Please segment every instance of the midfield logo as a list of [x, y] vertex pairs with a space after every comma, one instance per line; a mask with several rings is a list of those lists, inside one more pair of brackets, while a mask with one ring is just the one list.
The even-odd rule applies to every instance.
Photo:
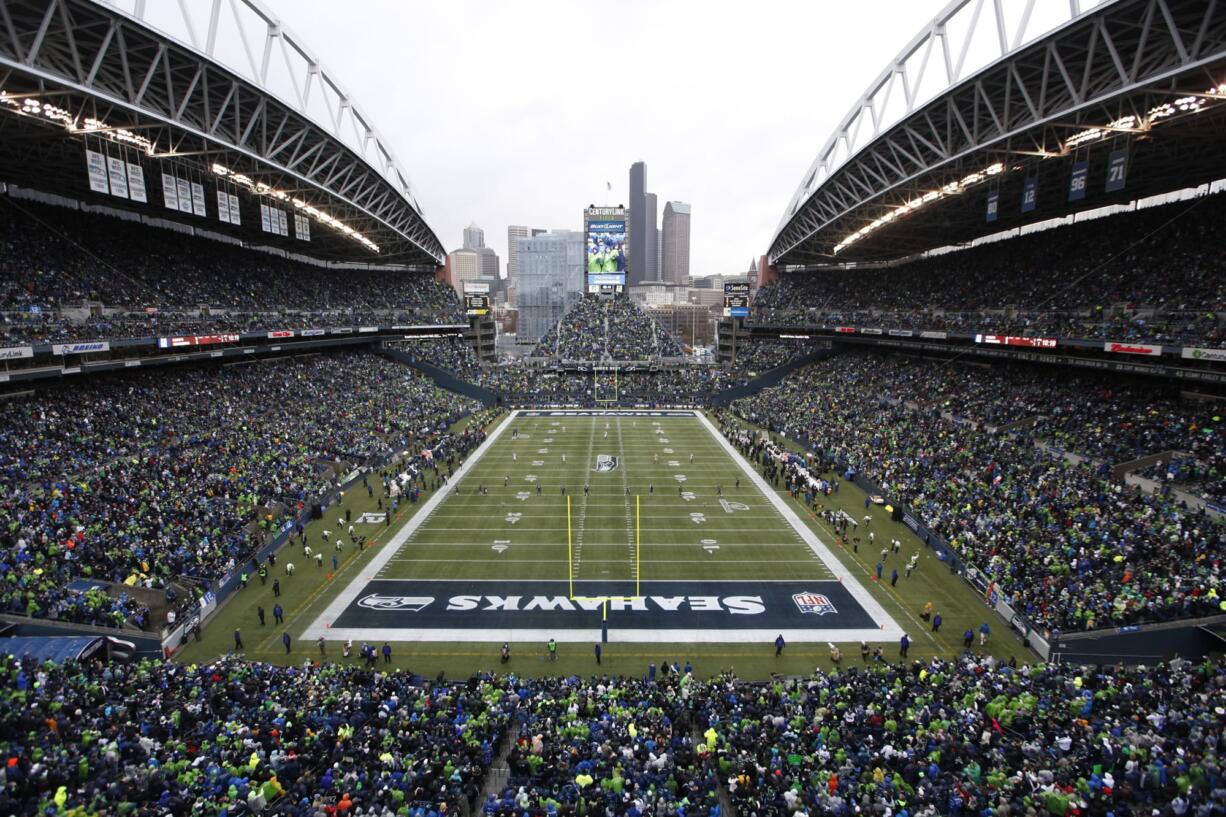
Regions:
[[606, 473], [611, 472], [618, 467], [618, 459], [615, 455], [599, 454], [597, 457], [594, 472]]
[[800, 612], [806, 614], [810, 613], [820, 615], [828, 613], [837, 613], [836, 607], [825, 595], [806, 592], [793, 594], [792, 598]]
[[406, 609], [417, 613], [435, 601], [434, 597], [414, 596], [387, 596], [372, 594], [361, 598], [357, 603], [360, 607], [377, 610], [391, 610]]

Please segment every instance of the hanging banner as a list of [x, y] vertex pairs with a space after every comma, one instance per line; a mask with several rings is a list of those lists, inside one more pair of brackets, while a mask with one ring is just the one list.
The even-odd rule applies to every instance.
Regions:
[[107, 156], [107, 162], [112, 196], [113, 195], [124, 198], [129, 198], [126, 170], [125, 164], [121, 158]]
[[1024, 213], [1032, 212], [1036, 207], [1037, 201], [1037, 177], [1032, 176], [1026, 179], [1024, 184], [1021, 211]]
[[1163, 346], [1147, 344], [1111, 342], [1109, 341], [1104, 343], [1104, 352], [1130, 354], [1149, 356], [1156, 356], [1161, 354]]
[[1126, 148], [1121, 148], [1110, 153], [1108, 157], [1106, 191], [1112, 192], [1124, 189], [1126, 181], [1128, 152]]
[[90, 191], [108, 194], [110, 191], [108, 181], [108, 174], [105, 157], [99, 152], [87, 149], [86, 154]]
[[33, 357], [33, 350], [31, 346], [22, 346], [18, 347], [12, 347], [0, 348], [0, 361], [29, 358]]
[[207, 217], [207, 212], [205, 200], [205, 193], [203, 185], [198, 183], [191, 183], [192, 203], [192, 209], [195, 215], [202, 217]]
[[1214, 348], [1184, 347], [1181, 352], [1181, 358], [1186, 359], [1220, 362], [1226, 361], [1226, 349]]
[[178, 198], [176, 180], [172, 175], [163, 172], [161, 175], [162, 188], [164, 200], [164, 204], [167, 209], [179, 210]]
[[270, 218], [269, 209], [266, 204], [260, 203], [261, 225], [263, 232], [272, 232], [270, 225]]
[[128, 161], [126, 165], [129, 188], [129, 195], [132, 200], [143, 203], [147, 203], [147, 195], [142, 165]]
[[239, 202], [237, 195], [233, 194], [228, 194], [230, 206], [230, 215], [231, 223], [237, 226], [241, 226], [241, 222]]
[[987, 194], [986, 213], [986, 221], [990, 223], [996, 221], [998, 216], [998, 211], [999, 195], [997, 191], [992, 191]]
[[180, 212], [192, 213], [193, 209], [191, 191], [191, 187], [188, 181], [177, 177], [175, 177], [177, 188], [179, 206]]
[[90, 342], [82, 342], [52, 345], [53, 354], [60, 356], [71, 354], [82, 354], [108, 351], [110, 348], [108, 341], [94, 341]]
[[307, 217], [295, 214], [295, 234], [298, 239], [309, 242], [310, 240], [310, 223]]
[[218, 218], [223, 222], [230, 223], [229, 201], [228, 194], [221, 190], [217, 190], [216, 194], [218, 206]]
[[1086, 192], [1088, 181], [1088, 161], [1082, 160], [1073, 163], [1069, 186], [1068, 197], [1068, 202], [1078, 201], [1084, 199]]

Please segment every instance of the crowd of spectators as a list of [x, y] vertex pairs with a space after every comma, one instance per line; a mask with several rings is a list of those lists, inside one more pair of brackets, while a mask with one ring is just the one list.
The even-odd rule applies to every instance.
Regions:
[[[1066, 456], [1055, 447], [1038, 444], [1030, 428], [1011, 430], [986, 421], [1004, 422], [1042, 407], [1026, 407], [1025, 389], [1014, 389], [1012, 375], [977, 369], [965, 373], [950, 365], [871, 355], [834, 357], [793, 372], [777, 386], [732, 404], [738, 416], [805, 443], [821, 470], [855, 471], [877, 485], [887, 497], [910, 506], [921, 523], [948, 542], [951, 549], [981, 572], [1036, 626], [1059, 631], [1094, 629], [1223, 612], [1222, 562], [1226, 552], [1226, 526], [1218, 519], [1191, 511], [1162, 494], [1148, 494], [1111, 481], [1108, 463]], [[1060, 442], [1076, 451], [1115, 431], [1124, 440], [1133, 414], [1111, 416], [1090, 412], [1080, 433], [1069, 423], [1060, 424]], [[1060, 381], [1062, 407], [1092, 402], [1095, 396], [1063, 377]], [[1183, 424], [1183, 435], [1198, 433]], [[1143, 443], [1147, 434], [1131, 435]]]
[[300, 514], [310, 501], [331, 489], [346, 470], [411, 443], [435, 443], [446, 438], [446, 426], [478, 404], [440, 390], [413, 370], [371, 354], [342, 353], [247, 364], [125, 374], [52, 387], [33, 396], [14, 395], [0, 404], [0, 610], [114, 625], [116, 607], [64, 590], [77, 577], [160, 588], [183, 576], [210, 583], [233, 571], [280, 526], [284, 516]]
[[325, 268], [279, 256], [109, 216], [0, 198], [0, 344], [319, 327], [405, 323], [464, 323], [463, 309], [454, 291], [429, 274]]
[[1159, 462], [1140, 472], [1141, 476], [1154, 480], [1164, 485], [1176, 486], [1217, 505], [1220, 508], [1226, 508], [1226, 455], [1219, 449], [1207, 455], [1203, 459], [1196, 456], [1180, 453], [1166, 462]]
[[421, 806], [421, 816], [458, 814], [477, 794], [517, 702], [512, 684], [432, 685], [407, 672], [384, 673], [336, 665], [281, 667], [229, 658], [191, 666], [151, 660], [128, 666], [39, 665], [5, 656], [0, 658], [5, 704], [0, 715], [0, 747], [7, 762], [0, 772], [0, 813], [33, 815], [216, 815], [259, 814], [276, 801], [278, 813], [304, 817], [326, 814], [408, 815]]
[[1226, 239], [1219, 227], [1226, 214], [1226, 196], [1215, 196], [1112, 216], [923, 259], [890, 268], [788, 275], [756, 292], [752, 314], [754, 322], [789, 325], [816, 324], [1111, 339], [1217, 347], [1226, 344]]
[[799, 680], [747, 687], [729, 680], [706, 685], [703, 711], [710, 728], [712, 754], [738, 815], [1115, 815], [1192, 815], [1208, 817], [1222, 813], [1226, 782], [1222, 775], [1222, 696], [1226, 688], [1226, 667], [1221, 662], [1158, 668], [1009, 667], [988, 658], [965, 655], [959, 659], [901, 662], [845, 660], [850, 666]]
[[[403, 670], [388, 673], [328, 663], [281, 667], [228, 658], [186, 666], [160, 660], [121, 665], [43, 663], [2, 655], [0, 809], [4, 814], [97, 815], [259, 814], [439, 817], [454, 814], [638, 817], [720, 817], [722, 792], [739, 814], [778, 817], [809, 815], [1112, 815], [1116, 817], [1214, 817], [1223, 813], [1226, 791], [1222, 765], [1226, 663], [1174, 661], [1153, 668], [1015, 666], [969, 652], [952, 660], [845, 659], [848, 665], [794, 679], [748, 684], [726, 673], [704, 682], [681, 670], [643, 679], [615, 677], [525, 679], [484, 673], [464, 683], [429, 682]], [[482, 798], [491, 766], [504, 750], [511, 777]]]
[[680, 357], [684, 354], [679, 342], [627, 296], [619, 295], [610, 299], [585, 294], [541, 339], [534, 354], [538, 357], [547, 357], [561, 360], [595, 362], [618, 360], [643, 360]]
[[793, 342], [765, 340], [753, 340], [737, 347], [733, 366], [740, 371], [761, 373], [785, 364], [794, 357], [809, 351], [809, 346]]

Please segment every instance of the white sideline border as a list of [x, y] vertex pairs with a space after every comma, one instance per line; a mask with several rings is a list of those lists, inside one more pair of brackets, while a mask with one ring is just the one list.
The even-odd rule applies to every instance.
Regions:
[[[904, 631], [847, 569], [840, 560], [765, 481], [700, 411], [673, 411], [656, 416], [695, 417], [837, 579], [813, 580], [814, 585], [836, 581], [843, 584], [874, 622], [878, 628], [840, 629], [827, 628], [774, 630], [620, 628], [615, 626], [610, 629], [610, 643], [749, 643], [772, 642], [780, 633], [791, 643], [845, 643], [898, 640]], [[500, 631], [468, 628], [380, 628], [354, 627], [334, 628], [330, 626], [377, 576], [449, 495], [446, 489], [436, 492], [377, 553], [358, 576], [354, 577], [315, 620], [302, 632], [298, 639], [359, 640], [381, 640], [403, 642], [452, 642], [485, 643], [543, 641], [553, 638], [560, 643], [596, 642], [601, 640], [602, 630], [562, 628], [554, 631], [532, 628], [512, 628]], [[456, 470], [446, 488], [478, 464], [485, 454], [521, 414], [527, 416], [644, 416], [645, 410], [514, 410]], [[378, 579], [382, 581], [421, 581], [414, 579]]]

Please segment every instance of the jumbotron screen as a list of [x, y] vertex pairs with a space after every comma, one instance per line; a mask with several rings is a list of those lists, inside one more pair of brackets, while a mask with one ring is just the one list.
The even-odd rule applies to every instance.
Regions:
[[601, 287], [612, 287], [623, 288], [626, 283], [628, 264], [627, 227], [626, 210], [621, 207], [594, 207], [585, 210], [585, 264], [587, 288], [589, 292], [599, 291]]

